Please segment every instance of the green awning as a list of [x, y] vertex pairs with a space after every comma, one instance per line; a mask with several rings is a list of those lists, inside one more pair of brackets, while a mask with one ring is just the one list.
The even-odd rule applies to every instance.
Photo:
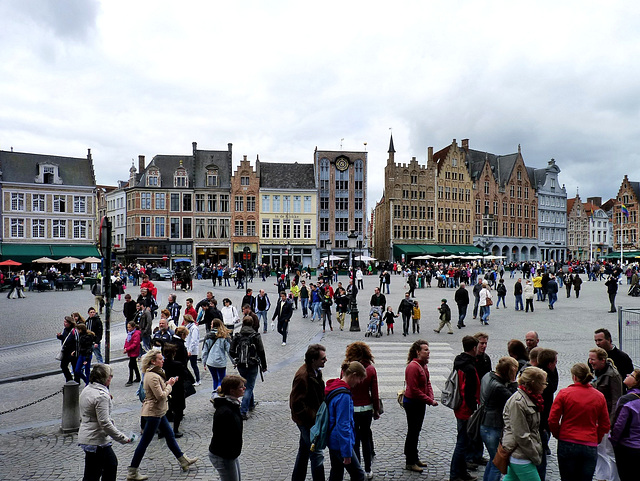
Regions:
[[95, 245], [75, 245], [65, 244], [61, 245], [43, 244], [32, 244], [2, 243], [0, 246], [0, 255], [3, 260], [10, 259], [23, 263], [30, 263], [35, 259], [42, 257], [48, 257], [57, 259], [68, 256], [76, 257], [81, 259], [92, 256], [101, 257], [101, 254]]
[[46, 256], [51, 256], [51, 249], [49, 244], [24, 244], [2, 243], [2, 256], [3, 260], [10, 259], [23, 263], [29, 263], [38, 258]]
[[394, 244], [393, 249], [395, 258], [399, 258], [403, 254], [408, 257], [427, 255], [439, 256], [452, 255], [459, 255], [463, 256], [472, 255], [482, 255], [482, 249], [471, 245], [453, 245], [431, 244]]
[[95, 245], [52, 245], [51, 247], [53, 258], [60, 258], [70, 256], [82, 259], [90, 256], [101, 257], [101, 255], [99, 251]]

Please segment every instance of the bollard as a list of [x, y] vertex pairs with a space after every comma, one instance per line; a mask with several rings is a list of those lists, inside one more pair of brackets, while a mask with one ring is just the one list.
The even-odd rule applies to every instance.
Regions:
[[78, 432], [80, 425], [79, 394], [79, 384], [74, 381], [69, 381], [64, 384], [63, 389], [62, 427], [62, 432], [67, 433]]

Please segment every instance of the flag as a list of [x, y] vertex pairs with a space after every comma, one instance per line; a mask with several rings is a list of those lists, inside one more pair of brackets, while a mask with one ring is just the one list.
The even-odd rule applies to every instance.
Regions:
[[629, 215], [629, 211], [628, 210], [624, 204], [621, 204], [621, 212], [628, 220]]

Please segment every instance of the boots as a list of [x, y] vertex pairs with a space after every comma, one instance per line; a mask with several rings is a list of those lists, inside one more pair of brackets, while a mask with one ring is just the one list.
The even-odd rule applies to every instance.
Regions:
[[126, 480], [129, 481], [143, 481], [148, 479], [148, 476], [144, 476], [139, 473], [139, 469], [134, 467], [129, 466], [131, 467], [128, 467], [128, 472]]
[[197, 462], [199, 458], [190, 458], [183, 454], [178, 460], [183, 471], [185, 471], [185, 472], [189, 470], [189, 466]]

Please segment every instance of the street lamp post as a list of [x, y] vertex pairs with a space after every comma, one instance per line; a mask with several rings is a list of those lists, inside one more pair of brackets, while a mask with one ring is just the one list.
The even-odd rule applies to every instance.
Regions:
[[348, 239], [348, 246], [351, 251], [352, 281], [351, 287], [352, 285], [350, 304], [351, 325], [349, 331], [360, 331], [359, 318], [359, 313], [357, 305], [357, 288], [355, 279], [354, 260], [355, 250], [357, 246], [358, 238], [358, 234], [352, 229], [350, 233], [347, 237]]
[[327, 240], [325, 243], [325, 248], [327, 251], [327, 265], [330, 265], [331, 259], [331, 248], [332, 242], [331, 240]]

